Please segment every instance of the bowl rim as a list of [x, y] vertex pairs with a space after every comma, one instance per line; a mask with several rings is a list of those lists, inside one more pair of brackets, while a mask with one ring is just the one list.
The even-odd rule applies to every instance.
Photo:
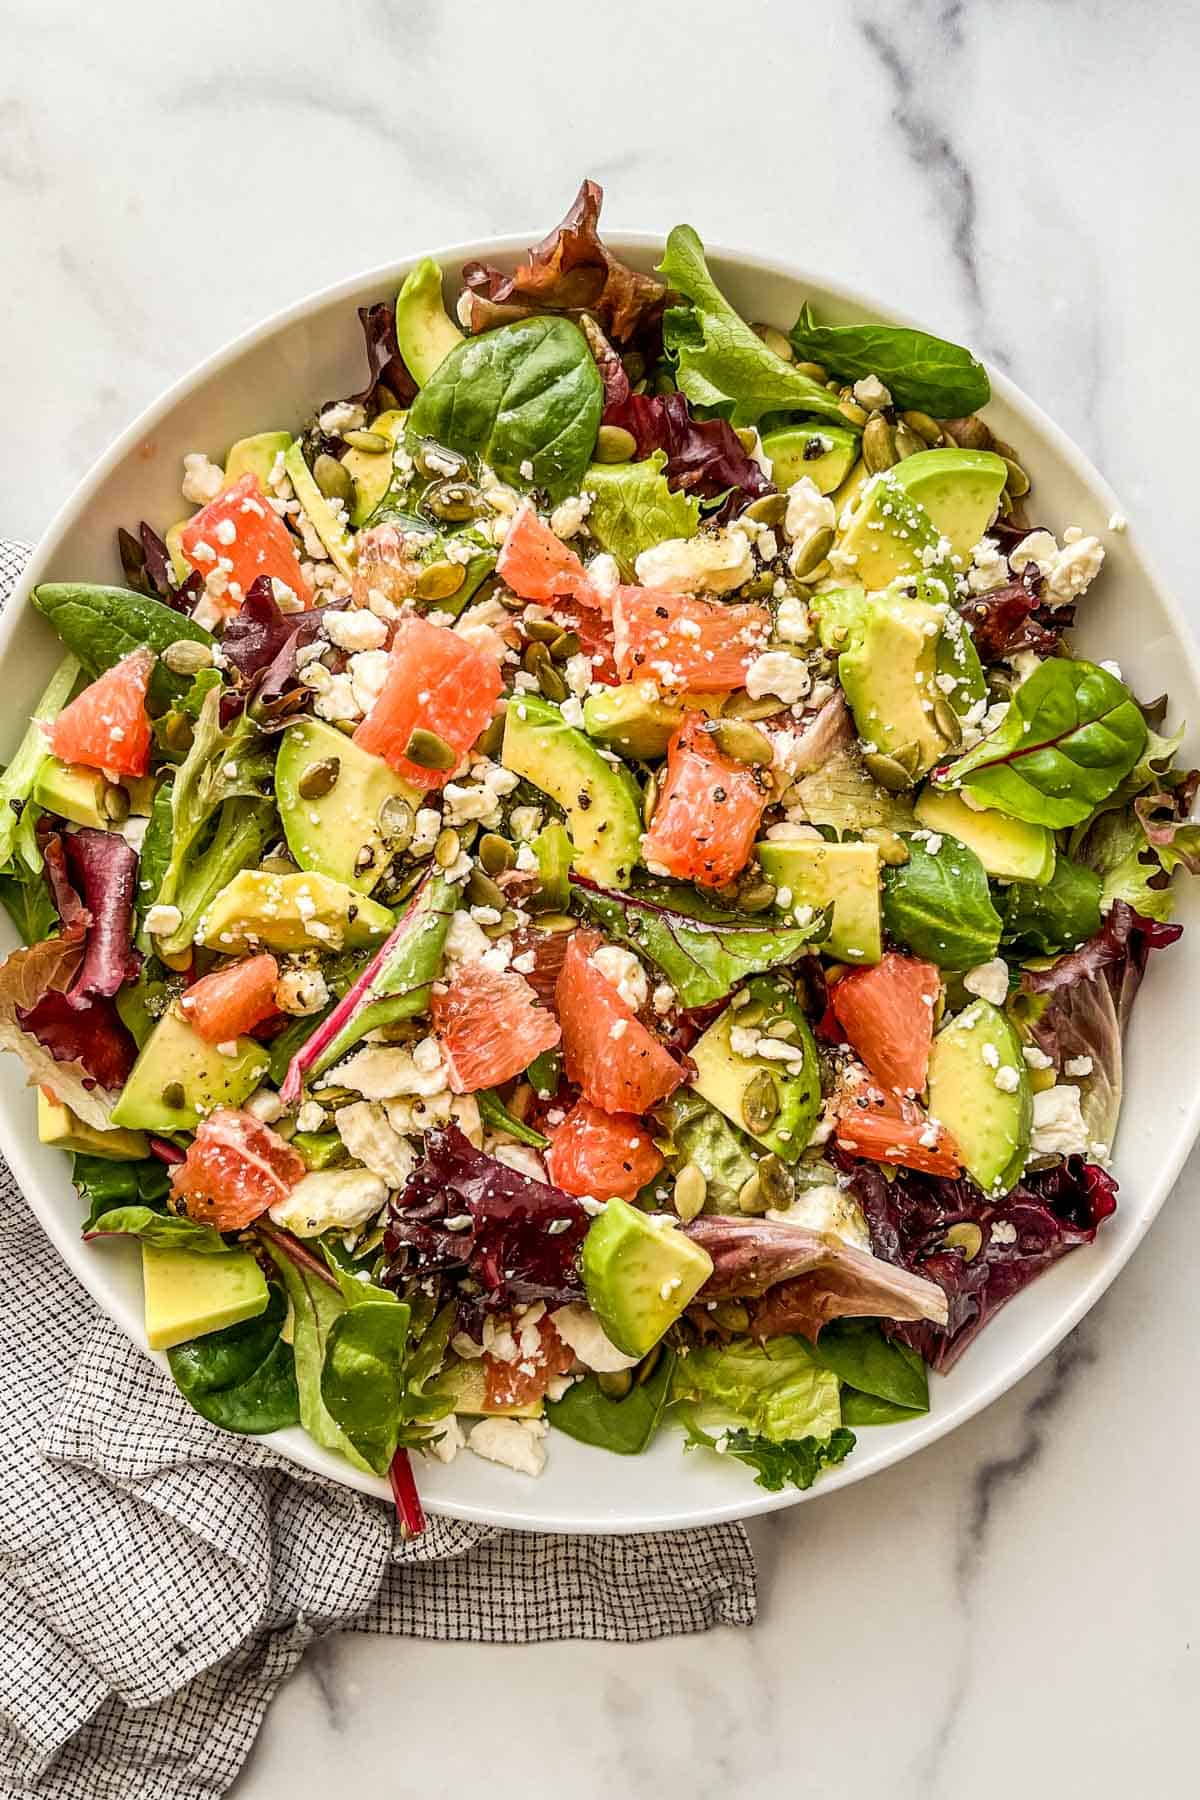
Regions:
[[[1200, 1132], [1200, 1086], [1184, 1111], [1171, 1153], [1155, 1165], [1143, 1186], [1136, 1225], [1102, 1260], [1083, 1272], [1060, 1310], [992, 1375], [955, 1400], [949, 1379], [939, 1391], [947, 1402], [908, 1426], [905, 1438], [864, 1467], [850, 1460], [805, 1492], [769, 1493], [748, 1482], [745, 1496], [722, 1504], [686, 1504], [687, 1478], [669, 1516], [632, 1524], [603, 1513], [547, 1523], [532, 1494], [529, 1502], [485, 1504], [439, 1496], [426, 1510], [439, 1516], [498, 1526], [555, 1533], [625, 1534], [642, 1530], [682, 1529], [751, 1517], [826, 1497], [913, 1456], [984, 1410], [1042, 1362], [1094, 1306], [1135, 1253], [1173, 1188]], [[325, 285], [259, 320], [200, 360], [153, 398], [91, 465], [44, 527], [0, 617], [0, 668], [29, 600], [62, 535], [82, 517], [99, 486], [197, 387], [285, 329], [332, 305], [360, 300], [368, 288], [394, 292], [414, 264], [430, 256], [449, 272], [466, 261], [520, 257], [539, 235], [507, 234], [415, 252]], [[67, 1268], [137, 1347], [166, 1369], [166, 1357], [148, 1348], [137, 1320], [123, 1316], [89, 1279], [90, 1262], [78, 1253], [78, 1240], [51, 1204], [35, 1198], [40, 1184], [20, 1139], [13, 1137], [0, 1117], [0, 1146], [42, 1229], [50, 1237]], [[711, 263], [817, 290], [849, 313], [924, 330], [912, 316], [806, 266], [717, 242], [705, 241]], [[1031, 422], [1053, 453], [1112, 516], [1120, 511], [1118, 497], [1087, 455], [1009, 376], [987, 365], [993, 394]], [[321, 1477], [381, 1498], [388, 1496], [387, 1483], [356, 1471], [293, 1427], [254, 1441]], [[1136, 554], [1195, 688], [1200, 692], [1200, 653], [1191, 626], [1138, 534]], [[615, 230], [604, 238], [614, 254], [658, 258], [666, 241], [659, 233]]]

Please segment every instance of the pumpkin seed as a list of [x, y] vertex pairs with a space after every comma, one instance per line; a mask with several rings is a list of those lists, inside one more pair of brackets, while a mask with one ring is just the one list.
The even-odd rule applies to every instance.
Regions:
[[341, 719], [334, 722], [334, 728], [342, 734], [353, 738], [356, 728], [356, 721], [349, 719]]
[[645, 357], [641, 352], [634, 350], [629, 350], [621, 358], [622, 364], [631, 383], [636, 383], [644, 378], [646, 371], [646, 362]]
[[901, 422], [897, 424], [894, 430], [894, 444], [898, 459], [903, 460], [912, 455], [924, 451], [927, 447], [924, 439]]
[[838, 410], [851, 424], [861, 428], [866, 426], [870, 416], [865, 409], [852, 400], [844, 400], [840, 402]]
[[538, 686], [543, 696], [548, 700], [556, 704], [561, 704], [567, 697], [569, 691], [565, 680], [551, 662], [547, 661], [539, 669], [537, 673]]
[[379, 831], [394, 852], [406, 847], [413, 834], [414, 826], [414, 815], [412, 806], [399, 795], [392, 795], [385, 799], [379, 809], [377, 820]]
[[505, 727], [505, 713], [501, 710], [489, 723], [481, 733], [474, 746], [475, 752], [482, 756], [492, 757], [500, 749], [503, 739]]
[[766, 1210], [767, 1202], [762, 1193], [761, 1184], [757, 1174], [750, 1177], [738, 1191], [737, 1199], [740, 1210], [749, 1214], [761, 1214]]
[[377, 386], [375, 392], [375, 404], [379, 413], [401, 411], [401, 400], [387, 384], [380, 382]]
[[796, 371], [818, 384], [823, 385], [827, 383], [829, 379], [828, 371], [824, 366], [816, 362], [805, 361], [796, 363]]
[[773, 759], [773, 749], [770, 739], [755, 725], [747, 721], [732, 718], [718, 720], [708, 730], [719, 751], [738, 762], [753, 766], [769, 766]]
[[536, 677], [542, 668], [550, 663], [549, 647], [546, 642], [536, 639], [527, 645], [522, 655], [522, 667], [527, 673]]
[[290, 875], [297, 872], [296, 865], [288, 857], [281, 855], [265, 857], [259, 866], [262, 872], [274, 875]]
[[1005, 459], [1019, 462], [1019, 454], [1014, 446], [992, 434], [991, 443], [991, 448], [994, 453]]
[[551, 619], [542, 620], [534, 618], [523, 620], [523, 629], [529, 641], [550, 645], [562, 632], [562, 626]]
[[195, 675], [200, 669], [210, 666], [212, 662], [212, 650], [210, 646], [194, 640], [180, 639], [169, 644], [161, 653], [161, 660], [169, 670], [182, 676]]
[[170, 1110], [177, 1110], [184, 1107], [186, 1099], [183, 1084], [177, 1080], [166, 1085], [162, 1091], [161, 1097], [163, 1105]]
[[754, 1076], [743, 1093], [741, 1105], [741, 1115], [746, 1128], [757, 1137], [768, 1130], [778, 1114], [780, 1101], [776, 1081], [768, 1070], [762, 1069]]
[[489, 509], [479, 488], [468, 482], [449, 478], [435, 483], [425, 492], [421, 504], [423, 509], [445, 522], [462, 522], [480, 515]]
[[863, 754], [862, 762], [867, 771], [880, 786], [891, 792], [901, 792], [912, 784], [912, 775], [897, 757], [877, 752]]
[[773, 326], [757, 322], [752, 328], [765, 346], [782, 360], [789, 363], [794, 362], [794, 350], [788, 338]]
[[1008, 473], [1006, 488], [1012, 499], [1020, 499], [1029, 493], [1031, 486], [1030, 478], [1018, 462], [1011, 458], [1003, 457]]
[[795, 1036], [797, 1027], [794, 1020], [786, 1017], [780, 1017], [772, 1020], [765, 1028], [765, 1035], [773, 1039], [782, 1040], [789, 1040]]
[[572, 931], [576, 928], [578, 922], [572, 915], [564, 913], [544, 913], [537, 916], [534, 922], [537, 929], [553, 934], [560, 934]]
[[497, 833], [487, 832], [480, 840], [477, 852], [480, 863], [488, 875], [493, 877], [514, 867], [516, 862], [516, 851], [512, 844]]
[[775, 577], [771, 570], [766, 569], [750, 579], [743, 587], [741, 591], [746, 598], [757, 599], [766, 599], [773, 593]]
[[580, 653], [582, 646], [578, 634], [572, 631], [564, 631], [549, 644], [551, 659], [556, 662], [564, 663]]
[[942, 421], [943, 433], [961, 448], [987, 450], [992, 447], [993, 437], [989, 427], [976, 414]]
[[444, 771], [452, 769], [458, 759], [458, 753], [447, 741], [434, 732], [418, 727], [412, 732], [404, 753], [408, 760], [423, 768]]
[[635, 436], [623, 427], [611, 425], [601, 425], [598, 431], [595, 452], [595, 461], [607, 464], [618, 464], [630, 461], [635, 455], [637, 444]]
[[931, 446], [937, 445], [942, 436], [942, 429], [938, 422], [927, 413], [909, 409], [900, 414], [901, 422]]
[[962, 729], [959, 717], [945, 695], [939, 692], [934, 695], [933, 704], [933, 717], [941, 734], [952, 748], [960, 748], [962, 741]]
[[313, 477], [322, 495], [328, 500], [339, 501], [348, 507], [353, 504], [354, 496], [353, 482], [349, 473], [337, 459], [327, 454], [322, 454], [317, 458], [312, 471]]
[[369, 455], [381, 454], [392, 450], [391, 440], [382, 433], [367, 429], [358, 428], [345, 431], [341, 434], [346, 444], [351, 448]]
[[417, 578], [415, 591], [418, 598], [426, 600], [442, 600], [452, 597], [462, 586], [466, 577], [465, 567], [460, 564], [439, 560], [426, 565]]
[[764, 878], [749, 884], [738, 892], [738, 905], [740, 910], [748, 913], [755, 914], [766, 910], [774, 904], [777, 892], [775, 884]]
[[758, 1165], [757, 1172], [761, 1193], [771, 1209], [786, 1209], [795, 1197], [795, 1184], [792, 1175], [778, 1156], [771, 1154], [762, 1158]]
[[300, 777], [296, 786], [302, 799], [315, 799], [323, 797], [329, 793], [337, 782], [340, 772], [340, 758], [328, 757], [307, 765]]
[[909, 849], [899, 834], [889, 828], [880, 826], [870, 826], [863, 831], [863, 840], [877, 844], [880, 861], [888, 866], [901, 866], [910, 859]]
[[658, 777], [652, 772], [647, 778], [643, 794], [642, 811], [643, 823], [648, 829], [651, 824], [658, 796]]
[[676, 1213], [685, 1223], [690, 1221], [702, 1211], [707, 1194], [707, 1180], [701, 1168], [694, 1162], [690, 1162], [677, 1175], [673, 1190], [673, 1202]]
[[104, 792], [103, 803], [106, 816], [115, 824], [120, 825], [128, 819], [130, 812], [130, 798], [125, 789], [119, 786], [108, 786]]
[[945, 1236], [944, 1243], [947, 1248], [956, 1248], [961, 1250], [965, 1261], [970, 1262], [979, 1254], [983, 1241], [981, 1228], [972, 1221], [962, 1221], [950, 1227]]
[[827, 557], [834, 543], [835, 533], [833, 527], [821, 527], [812, 533], [805, 543], [794, 548], [790, 562], [793, 573], [799, 580], [811, 575]]
[[641, 1361], [632, 1372], [635, 1386], [640, 1386], [648, 1380], [660, 1362], [663, 1352], [663, 1346], [660, 1342]]
[[438, 866], [447, 870], [457, 861], [461, 848], [460, 839], [457, 832], [451, 827], [446, 827], [439, 834], [434, 847], [434, 859]]
[[782, 710], [783, 703], [774, 696], [751, 697], [747, 691], [743, 690], [730, 697], [723, 709], [723, 717], [727, 719], [760, 720], [772, 717]]
[[633, 1383], [633, 1372], [629, 1369], [599, 1373], [596, 1378], [599, 1389], [607, 1398], [618, 1400], [625, 1398], [631, 1390]]
[[780, 525], [785, 519], [788, 503], [787, 495], [783, 493], [774, 493], [760, 496], [746, 508], [744, 516], [764, 525], [772, 527]]
[[895, 464], [897, 456], [892, 429], [883, 415], [875, 412], [867, 421], [864, 427], [862, 442], [862, 453], [864, 462], [871, 473], [879, 473]]
[[422, 441], [413, 452], [413, 459], [419, 473], [428, 479], [441, 479], [454, 480], [459, 479], [467, 473], [468, 465], [466, 459], [458, 453], [440, 446], [430, 441]]
[[502, 914], [506, 903], [504, 892], [492, 878], [481, 867], [476, 867], [472, 871], [467, 883], [467, 896], [472, 905], [491, 907]]

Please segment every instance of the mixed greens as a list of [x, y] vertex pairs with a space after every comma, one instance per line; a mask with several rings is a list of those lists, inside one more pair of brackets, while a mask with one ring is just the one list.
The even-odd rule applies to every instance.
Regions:
[[741, 318], [688, 225], [673, 230], [656, 274], [626, 268], [599, 238], [600, 189], [586, 181], [567, 218], [512, 272], [469, 263], [450, 311], [437, 265], [419, 263], [395, 300], [361, 309], [368, 384], [312, 415], [184, 458], [185, 519], [118, 533], [124, 584], [47, 583], [33, 595], [65, 654], [1, 783], [0, 896], [25, 944], [0, 965], [0, 1037], [36, 1083], [40, 1139], [71, 1152], [89, 1240], [138, 1240], [149, 1336], [190, 1405], [224, 1429], [258, 1434], [296, 1423], [359, 1469], [389, 1477], [406, 1531], [422, 1525], [411, 1453], [449, 1461], [464, 1448], [527, 1475], [541, 1471], [552, 1431], [627, 1456], [673, 1428], [688, 1447], [746, 1464], [764, 1489], [804, 1488], [853, 1451], [856, 1433], [928, 1410], [928, 1368], [947, 1371], [999, 1307], [1112, 1214], [1124, 1025], [1151, 950], [1173, 943], [1171, 877], [1200, 867], [1194, 772], [1176, 766], [1182, 735], [1109, 664], [1076, 656], [1067, 634], [1106, 553], [1098, 536], [1040, 525], [1032, 476], [985, 420], [988, 374], [969, 351], [905, 327]]

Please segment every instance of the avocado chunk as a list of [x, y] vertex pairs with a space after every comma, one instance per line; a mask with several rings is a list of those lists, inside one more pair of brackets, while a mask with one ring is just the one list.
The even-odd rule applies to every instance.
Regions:
[[396, 337], [401, 355], [418, 387], [423, 387], [452, 350], [464, 341], [462, 334], [446, 312], [442, 295], [442, 270], [435, 260], [424, 257], [407, 275], [397, 297], [395, 309]]
[[337, 1130], [320, 1132], [296, 1132], [291, 1141], [292, 1148], [298, 1153], [309, 1171], [318, 1171], [336, 1167], [349, 1160], [345, 1145]]
[[226, 459], [224, 474], [225, 485], [230, 486], [246, 473], [252, 473], [258, 480], [261, 487], [266, 491], [278, 457], [287, 455], [293, 441], [291, 434], [285, 431], [267, 431], [238, 440], [231, 448]]
[[[895, 588], [866, 598], [856, 588], [819, 598], [819, 629], [822, 642], [838, 655], [837, 674], [863, 745], [864, 756], [887, 758], [891, 766], [886, 784], [895, 787], [910, 784], [944, 758], [952, 747], [950, 736], [940, 728], [937, 715], [946, 702], [936, 683], [938, 644], [945, 616], [939, 606]], [[868, 771], [877, 775], [880, 769], [867, 762]]]
[[584, 701], [584, 729], [589, 736], [624, 756], [640, 759], [657, 759], [665, 756], [669, 742], [684, 718], [685, 710], [682, 701], [664, 698], [653, 681], [640, 681], [606, 688]]
[[862, 491], [862, 496], [835, 547], [842, 557], [852, 561], [855, 575], [872, 591], [883, 588], [896, 578], [921, 572], [939, 579], [951, 599], [954, 570], [964, 568], [973, 548], [993, 520], [1008, 473], [1003, 459], [991, 453], [956, 448], [922, 451], [876, 476]]
[[427, 1392], [432, 1397], [451, 1401], [453, 1413], [482, 1416], [539, 1417], [543, 1411], [543, 1402], [540, 1398], [509, 1404], [488, 1404], [486, 1394], [487, 1381], [486, 1370], [481, 1360], [464, 1361], [453, 1358], [430, 1385]]
[[567, 724], [558, 707], [537, 696], [522, 693], [508, 702], [501, 760], [504, 766], [532, 783], [564, 809], [574, 850], [574, 868], [603, 887], [628, 887], [641, 847], [641, 794], [633, 777], [621, 766], [608, 760], [583, 732]]
[[822, 423], [805, 426], [790, 426], [767, 433], [762, 440], [763, 451], [772, 463], [774, 485], [783, 492], [806, 475], [824, 495], [832, 494], [842, 485], [854, 464], [858, 453], [859, 433]]
[[235, 1040], [235, 1054], [228, 1055], [199, 1036], [175, 1011], [168, 1011], [153, 1029], [142, 1048], [112, 1114], [112, 1125], [161, 1133], [194, 1130], [204, 1116], [218, 1107], [238, 1107], [260, 1082], [271, 1061], [265, 1047], [248, 1036]]
[[163, 1350], [257, 1316], [265, 1310], [270, 1296], [265, 1278], [254, 1257], [240, 1250], [207, 1255], [183, 1248], [157, 1247], [143, 1242], [142, 1249], [146, 1339], [151, 1349]]
[[[393, 473], [393, 458], [390, 450], [374, 453], [351, 447], [342, 457], [342, 463], [351, 477], [354, 487], [354, 503], [350, 512], [351, 525], [358, 528], [364, 525], [385, 497], [391, 485]], [[393, 447], [403, 430], [408, 414], [401, 410], [389, 410], [380, 414], [370, 422], [369, 430], [385, 437]]]
[[116, 1129], [109, 1130], [93, 1127], [78, 1117], [70, 1108], [50, 1095], [45, 1088], [39, 1087], [37, 1098], [38, 1137], [41, 1143], [71, 1152], [124, 1161], [146, 1159], [150, 1154], [148, 1141], [141, 1131]]
[[252, 947], [287, 952], [317, 949], [367, 948], [386, 936], [394, 922], [391, 911], [338, 880], [313, 871], [281, 875], [258, 870], [243, 870], [219, 892], [200, 921], [200, 941], [207, 947], [234, 956]]
[[[758, 1145], [789, 1163], [796, 1162], [806, 1147], [822, 1106], [819, 1062], [815, 1042], [807, 1020], [789, 985], [769, 975], [750, 979], [743, 990], [748, 997], [743, 1004], [732, 1003], [703, 1034], [689, 1052], [698, 1072], [690, 1085]], [[733, 1047], [745, 1039], [734, 1034], [748, 1033], [774, 1045], [787, 1045], [796, 1055], [786, 1061]], [[774, 1032], [791, 1027], [787, 1035], [774, 1036]]]
[[[415, 811], [422, 797], [383, 761], [328, 724], [310, 717], [292, 723], [282, 736], [275, 766], [276, 799], [289, 849], [301, 869], [321, 873], [366, 895], [373, 889], [394, 858], [395, 829], [390, 839], [386, 830], [390, 802], [402, 801]], [[301, 792], [301, 784], [325, 790], [305, 796]]]
[[989, 876], [1002, 881], [1023, 881], [1041, 885], [1049, 881], [1055, 868], [1056, 852], [1054, 835], [1048, 828], [969, 806], [960, 795], [926, 788], [915, 802], [914, 814], [919, 825], [933, 832], [953, 837], [974, 851]]
[[77, 764], [68, 764], [52, 756], [46, 759], [39, 770], [32, 789], [32, 799], [37, 806], [77, 824], [103, 830], [110, 828], [112, 821], [105, 802], [110, 786], [100, 771]]
[[964, 567], [973, 550], [994, 520], [1009, 472], [1002, 458], [990, 452], [948, 447], [923, 451], [903, 460], [888, 472], [904, 494], [921, 507], [937, 534], [949, 541], [951, 555]]
[[833, 906], [830, 936], [821, 948], [829, 955], [853, 963], [878, 963], [882, 955], [879, 851], [874, 842], [831, 843], [814, 837], [794, 840], [765, 840], [756, 845], [756, 855], [764, 873], [781, 890], [791, 891], [785, 913], [794, 919], [801, 907], [817, 910]]
[[928, 1074], [930, 1115], [946, 1127], [971, 1178], [992, 1198], [1008, 1193], [1019, 1178], [1029, 1153], [1032, 1122], [1032, 1099], [1030, 1081], [1017, 1032], [1003, 1011], [984, 999], [977, 999], [933, 1037]]
[[285, 453], [284, 466], [300, 506], [325, 547], [336, 568], [344, 575], [352, 577], [354, 570], [354, 554], [350, 532], [320, 490], [304, 458], [301, 445], [294, 441]]
[[709, 1253], [682, 1234], [671, 1215], [647, 1215], [623, 1200], [613, 1198], [590, 1226], [581, 1252], [586, 1297], [611, 1342], [627, 1356], [642, 1357], [648, 1353], [691, 1302], [713, 1271]]

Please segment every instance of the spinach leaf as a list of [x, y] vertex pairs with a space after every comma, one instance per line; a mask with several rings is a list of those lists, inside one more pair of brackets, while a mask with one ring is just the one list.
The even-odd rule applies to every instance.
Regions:
[[42, 766], [50, 754], [50, 745], [41, 724], [53, 722], [69, 700], [81, 667], [76, 657], [68, 654], [60, 663], [34, 709], [31, 720], [12, 759], [0, 777], [0, 868], [6, 867], [12, 855], [23, 805], [27, 800]]
[[482, 1121], [489, 1130], [502, 1132], [520, 1142], [539, 1149], [548, 1148], [550, 1140], [546, 1136], [525, 1124], [510, 1113], [493, 1089], [477, 1091], [476, 1098]]
[[138, 1203], [107, 1208], [96, 1223], [85, 1228], [84, 1236], [89, 1241], [101, 1236], [124, 1235], [136, 1237], [156, 1247], [186, 1249], [207, 1254], [223, 1253], [230, 1248], [212, 1226], [183, 1216], [160, 1212]]
[[947, 834], [934, 855], [920, 836], [906, 837], [910, 857], [904, 864], [883, 868], [882, 918], [886, 929], [899, 945], [949, 971], [963, 971], [995, 957], [1003, 923], [992, 901], [986, 874], [976, 852]]
[[[919, 1353], [897, 1340], [885, 1338], [875, 1320], [842, 1318], [826, 1325], [812, 1349], [815, 1358], [850, 1388], [893, 1404], [913, 1414], [929, 1411], [927, 1368]], [[843, 1392], [843, 1419], [846, 1414]]]
[[972, 413], [991, 400], [990, 383], [985, 368], [967, 349], [913, 328], [874, 324], [834, 326], [818, 325], [807, 302], [788, 336], [800, 361], [818, 362], [845, 383], [874, 374], [887, 386], [897, 407], [926, 411], [937, 419], [952, 418]]
[[810, 1488], [824, 1468], [839, 1464], [848, 1456], [856, 1442], [853, 1432], [839, 1426], [825, 1439], [810, 1435], [800, 1439], [775, 1440], [740, 1428], [713, 1436], [707, 1433], [691, 1418], [683, 1416], [690, 1447], [701, 1445], [741, 1461], [756, 1470], [755, 1484], [776, 1493], [790, 1485], [802, 1490]]
[[[172, 643], [184, 638], [210, 645], [215, 641], [209, 632], [189, 617], [156, 599], [121, 588], [83, 583], [45, 583], [34, 589], [31, 597], [90, 678], [98, 676], [134, 649], [144, 645], [159, 653]], [[148, 693], [152, 707], [161, 707], [182, 696], [190, 684], [190, 678], [173, 674], [159, 658], [152, 673]]]
[[828, 936], [828, 913], [820, 912], [806, 925], [767, 924], [759, 917], [724, 913], [704, 903], [686, 884], [665, 882], [624, 893], [603, 889], [581, 877], [572, 877], [572, 888], [584, 917], [602, 928], [606, 936], [643, 954], [663, 972], [685, 1008], [704, 1006], [725, 997], [742, 978], [794, 961], [811, 945]]
[[1136, 764], [1147, 742], [1147, 726], [1130, 690], [1106, 670], [1088, 662], [1056, 657], [1046, 660], [1016, 691], [1000, 726], [954, 763], [934, 771], [934, 785], [943, 789], [966, 789], [982, 803], [1016, 818], [1057, 829], [1082, 823], [1115, 789]]
[[595, 1375], [589, 1374], [569, 1388], [559, 1401], [547, 1403], [546, 1414], [550, 1425], [575, 1439], [623, 1455], [641, 1454], [658, 1430], [667, 1402], [676, 1357], [664, 1348], [650, 1376], [619, 1399], [604, 1394]]
[[740, 1133], [721, 1114], [690, 1087], [680, 1087], [656, 1109], [654, 1117], [666, 1134], [666, 1142], [660, 1144], [676, 1169], [695, 1161], [707, 1181], [706, 1209], [715, 1211], [736, 1209], [738, 1192], [756, 1172], [756, 1161]]
[[554, 498], [577, 491], [590, 461], [603, 408], [603, 385], [583, 332], [566, 318], [538, 316], [519, 320], [463, 342], [450, 352], [418, 395], [409, 414], [410, 433], [487, 461], [502, 479], [520, 487], [541, 486]]
[[241, 1434], [258, 1435], [299, 1423], [299, 1401], [292, 1347], [281, 1337], [288, 1309], [282, 1289], [272, 1282], [266, 1311], [254, 1318], [178, 1345], [167, 1352], [170, 1370], [178, 1388], [192, 1408], [215, 1425]]
[[90, 1208], [83, 1230], [85, 1237], [96, 1230], [99, 1221], [111, 1211], [124, 1208], [149, 1208], [158, 1213], [165, 1213], [165, 1202], [171, 1186], [169, 1169], [155, 1158], [139, 1161], [121, 1161], [78, 1153], [73, 1158], [72, 1178], [80, 1197]]
[[827, 418], [843, 427], [848, 423], [839, 409], [837, 397], [773, 353], [721, 294], [708, 269], [702, 242], [692, 227], [683, 224], [672, 229], [659, 270], [672, 288], [682, 294], [691, 306], [669, 308], [664, 317], [664, 346], [677, 363], [677, 385], [692, 404], [727, 416], [735, 427], [756, 424], [766, 413], [803, 413]]
[[636, 556], [665, 539], [688, 539], [695, 535], [700, 526], [700, 502], [682, 492], [672, 492], [663, 473], [667, 461], [666, 452], [658, 450], [647, 460], [622, 464], [595, 464], [586, 472], [585, 487], [592, 500], [587, 520], [589, 531], [602, 550], [614, 555], [624, 581], [634, 581]]
[[410, 1320], [410, 1308], [390, 1298], [370, 1297], [348, 1306], [329, 1324], [320, 1379], [321, 1399], [327, 1411], [368, 1466], [385, 1476], [397, 1448], [404, 1388], [404, 1360]]
[[906, 1407], [878, 1396], [843, 1386], [841, 1398], [843, 1424], [852, 1427], [863, 1427], [896, 1423], [921, 1416], [929, 1407], [914, 1408]]
[[1027, 953], [1050, 955], [1076, 947], [1100, 930], [1102, 887], [1101, 878], [1091, 869], [1060, 855], [1050, 881], [1043, 885], [1013, 881], [1004, 895], [1003, 940]]
[[265, 1243], [281, 1277], [292, 1306], [294, 1363], [298, 1390], [300, 1423], [309, 1436], [322, 1447], [335, 1450], [360, 1469], [371, 1471], [371, 1465], [365, 1460], [324, 1403], [322, 1377], [329, 1337], [335, 1323], [348, 1309], [336, 1278], [313, 1265], [306, 1252], [303, 1260], [291, 1251], [281, 1236], [263, 1234]]

